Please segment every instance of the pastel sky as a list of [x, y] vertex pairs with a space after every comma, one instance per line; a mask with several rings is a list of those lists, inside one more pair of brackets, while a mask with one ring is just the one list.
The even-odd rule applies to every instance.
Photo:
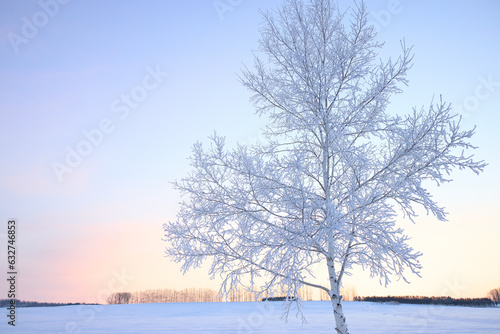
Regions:
[[[259, 36], [260, 9], [274, 9], [280, 0], [96, 1], [39, 0], [0, 1], [0, 269], [6, 273], [6, 221], [12, 217], [18, 220], [18, 291], [20, 299], [56, 302], [100, 302], [109, 291], [132, 291], [157, 288], [218, 287], [218, 280], [210, 281], [204, 268], [182, 276], [178, 266], [164, 256], [163, 223], [175, 219], [180, 196], [168, 183], [186, 176], [191, 146], [197, 140], [205, 140], [215, 130], [231, 143], [245, 143], [257, 138], [263, 122], [255, 114], [247, 92], [236, 78], [243, 64], [251, 65]], [[410, 275], [411, 284], [396, 282], [386, 288], [381, 286], [365, 272], [358, 271], [345, 282], [356, 287], [359, 295], [449, 295], [453, 297], [484, 297], [489, 290], [500, 286], [500, 217], [500, 152], [500, 60], [500, 2], [493, 0], [464, 1], [402, 0], [373, 0], [368, 3], [371, 18], [386, 46], [380, 56], [397, 56], [400, 39], [415, 47], [414, 66], [409, 74], [410, 86], [392, 100], [391, 110], [403, 114], [442, 96], [462, 114], [464, 128], [477, 127], [473, 143], [477, 146], [476, 157], [490, 164], [480, 176], [458, 171], [453, 174], [454, 182], [438, 187], [428, 184], [439, 203], [447, 207], [449, 222], [440, 222], [423, 212], [416, 225], [402, 221], [414, 247], [422, 252], [422, 278]], [[1, 279], [0, 298], [6, 298], [6, 281]], [[341, 8], [345, 9], [350, 2], [340, 0]]]

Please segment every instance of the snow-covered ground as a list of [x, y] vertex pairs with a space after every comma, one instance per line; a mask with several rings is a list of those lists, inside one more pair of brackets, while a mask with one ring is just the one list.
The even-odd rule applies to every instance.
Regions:
[[[5, 308], [1, 309], [0, 333], [49, 333], [53, 334], [74, 333], [253, 333], [333, 333], [333, 318], [330, 302], [305, 302], [304, 312], [309, 323], [303, 325], [292, 313], [287, 324], [280, 320], [282, 302], [272, 302], [265, 308], [263, 303], [191, 303], [76, 306], [16, 309], [16, 327], [8, 326]], [[379, 304], [366, 302], [344, 302], [344, 308], [350, 332], [363, 334], [430, 333], [436, 334], [447, 333], [473, 334], [500, 333], [500, 308], [481, 308]]]

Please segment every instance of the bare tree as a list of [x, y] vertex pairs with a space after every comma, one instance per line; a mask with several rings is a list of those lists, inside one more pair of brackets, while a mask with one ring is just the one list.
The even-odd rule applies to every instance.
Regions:
[[[395, 224], [399, 214], [415, 221], [415, 206], [420, 206], [441, 220], [446, 220], [446, 212], [433, 199], [423, 183], [430, 181], [439, 184], [450, 181], [448, 175], [455, 168], [468, 169], [478, 174], [486, 165], [463, 153], [472, 147], [469, 141], [475, 130], [461, 131], [459, 118], [451, 113], [450, 106], [441, 100], [402, 116], [392, 115], [387, 110], [390, 96], [402, 92], [401, 86], [407, 84], [406, 75], [412, 64], [412, 51], [402, 42], [401, 55], [395, 60], [379, 61], [377, 51], [382, 47], [367, 20], [367, 9], [363, 2], [355, 2], [349, 20], [333, 0], [313, 0], [306, 4], [298, 0], [286, 0], [277, 11], [263, 13], [260, 45], [253, 69], [244, 68], [240, 81], [252, 92], [257, 114], [268, 116], [270, 124], [264, 130], [267, 142], [251, 146], [238, 145], [235, 149], [225, 149], [225, 139], [214, 134], [207, 148], [200, 141], [194, 145], [191, 160], [192, 170], [185, 179], [175, 182], [175, 187], [189, 198], [181, 204], [177, 221], [165, 224], [167, 254], [182, 265], [183, 272], [199, 266], [207, 259], [211, 260], [210, 274], [224, 277], [220, 292], [226, 294], [240, 286], [250, 288], [260, 281], [257, 293], [271, 296], [278, 291], [285, 291], [288, 297], [298, 296], [298, 289], [304, 285], [325, 290], [332, 303], [337, 333], [348, 333], [341, 302], [342, 279], [356, 264], [370, 270], [371, 275], [387, 286], [392, 275], [406, 280], [407, 271], [418, 275], [421, 266], [418, 260], [420, 253], [412, 249], [403, 230]], [[328, 268], [328, 283], [313, 279], [318, 263]]]
[[110, 304], [127, 304], [131, 302], [131, 297], [132, 297], [131, 293], [125, 292], [117, 292], [119, 293], [114, 293], [110, 295], [107, 299], [107, 303]]
[[354, 301], [357, 296], [357, 291], [355, 287], [356, 286], [351, 286], [348, 284], [344, 284], [344, 287], [340, 289], [340, 292], [342, 296], [342, 300], [349, 301]]
[[320, 300], [323, 301], [327, 301], [331, 300], [331, 298], [329, 292], [330, 291], [320, 290]]
[[488, 298], [490, 298], [493, 302], [496, 305], [500, 304], [500, 288], [495, 288], [497, 289], [493, 289], [488, 292]]
[[299, 296], [301, 300], [308, 301], [314, 300], [312, 298], [312, 289], [310, 286], [304, 285], [306, 286], [301, 287], [298, 292], [298, 296]]

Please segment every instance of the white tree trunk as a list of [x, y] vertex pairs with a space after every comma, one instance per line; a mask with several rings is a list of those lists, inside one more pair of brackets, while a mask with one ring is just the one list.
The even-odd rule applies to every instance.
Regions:
[[337, 282], [334, 286], [336, 287], [332, 286], [331, 297], [336, 326], [336, 333], [341, 334], [348, 334], [347, 324], [346, 323], [346, 319], [344, 315], [341, 303], [343, 297], [339, 293], [339, 287]]
[[[342, 298], [340, 294], [340, 282], [336, 278], [335, 268], [334, 263], [332, 259], [334, 257], [330, 257], [327, 262], [328, 266], [330, 282], [331, 289], [330, 292], [330, 296], [333, 308], [333, 311], [336, 325], [335, 329], [337, 334], [348, 334], [348, 331], [346, 321], [341, 304]], [[329, 248], [330, 253], [334, 252], [331, 245]]]

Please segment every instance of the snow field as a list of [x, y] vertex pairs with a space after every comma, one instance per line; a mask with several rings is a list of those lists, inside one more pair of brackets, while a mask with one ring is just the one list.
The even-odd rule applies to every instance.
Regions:
[[[0, 324], [0, 333], [21, 333], [25, 334], [42, 333], [58, 334], [77, 333], [185, 333], [211, 333], [264, 334], [300, 333], [331, 334], [334, 330], [334, 320], [330, 302], [305, 302], [303, 311], [308, 323], [303, 325], [292, 310], [287, 324], [280, 320], [282, 313], [282, 302], [261, 303], [252, 303], [181, 303], [159, 304], [95, 305], [17, 309], [16, 327], [9, 326], [4, 315]], [[500, 333], [500, 308], [485, 308], [451, 307], [427, 305], [396, 305], [365, 302], [343, 302], [344, 308], [350, 333], [371, 334], [428, 333], [437, 334], [452, 333], [471, 334]]]

